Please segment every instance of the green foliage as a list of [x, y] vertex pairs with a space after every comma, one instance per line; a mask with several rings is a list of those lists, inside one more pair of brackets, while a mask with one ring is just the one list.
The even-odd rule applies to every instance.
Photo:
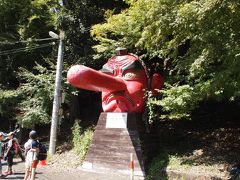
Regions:
[[169, 156], [166, 152], [162, 151], [161, 151], [158, 156], [155, 157], [152, 161], [147, 169], [147, 174], [148, 174], [146, 179], [149, 180], [159, 178], [161, 177], [164, 180], [168, 178], [162, 177], [161, 172], [166, 168], [169, 162]]
[[93, 130], [89, 129], [88, 129], [83, 132], [80, 126], [78, 121], [75, 121], [72, 132], [73, 139], [74, 149], [78, 155], [79, 155], [81, 159], [85, 159], [84, 158], [87, 152], [89, 146], [92, 139], [93, 134]]
[[[50, 49], [45, 45], [46, 41], [39, 42], [35, 42], [31, 40], [48, 37], [48, 30], [53, 27], [51, 18], [52, 19], [49, 13], [48, 0], [37, 0], [33, 1], [27, 0], [20, 1], [16, 0], [10, 1], [0, 0], [0, 9], [3, 9], [0, 13], [0, 70], [0, 86], [6, 90], [10, 90], [17, 89], [22, 82], [17, 79], [18, 72], [22, 67], [31, 71], [36, 61], [40, 64], [44, 64], [44, 58], [50, 53]], [[42, 46], [46, 46], [43, 48], [37, 48]], [[7, 110], [5, 114], [9, 113]]]
[[101, 66], [103, 60], [103, 56], [99, 56], [97, 60], [101, 59], [102, 61], [95, 61], [93, 58], [94, 50], [93, 52], [92, 46], [96, 44], [96, 43], [90, 35], [90, 30], [93, 25], [102, 22], [104, 19], [104, 9], [120, 9], [124, 4], [121, 0], [109, 1], [102, 1], [86, 0], [82, 1], [74, 0], [72, 1], [68, 1], [67, 5], [58, 13], [56, 21], [57, 27], [61, 28], [61, 29], [65, 30], [66, 34], [66, 39], [65, 43], [66, 47], [65, 52], [66, 56], [65, 61], [70, 65], [77, 63], [83, 64], [94, 68], [98, 70]]
[[55, 70], [51, 69], [50, 70], [45, 67], [41, 65], [37, 64], [38, 65], [34, 67], [35, 73], [29, 71], [25, 69], [21, 69], [21, 71], [19, 74], [21, 80], [25, 82], [17, 89], [21, 92], [22, 100], [20, 104], [19, 103], [19, 108], [22, 114], [22, 115], [17, 117], [19, 122], [23, 125], [27, 127], [30, 127], [36, 124], [43, 123], [49, 123], [51, 119], [50, 117], [53, 97], [54, 88], [54, 84]]
[[119, 14], [110, 15], [103, 24], [99, 24], [93, 27], [92, 34], [100, 43], [94, 47], [101, 53], [104, 51], [110, 53], [119, 45], [129, 48], [130, 52], [146, 53], [150, 57], [159, 57], [164, 59], [164, 67], [167, 85], [162, 92], [163, 96], [163, 100], [151, 100], [153, 104], [163, 107], [163, 118], [176, 118], [189, 117], [192, 109], [196, 107], [200, 101], [208, 99], [227, 100], [234, 101], [239, 98], [240, 86], [240, 76], [238, 72], [240, 71], [240, 49], [239, 45], [240, 25], [239, 17], [240, 15], [240, 2], [237, 0], [224, 1], [216, 0], [204, 0], [200, 1], [194, 0], [176, 0], [172, 1], [168, 0], [138, 0], [134, 1], [127, 1], [130, 7]]
[[[53, 3], [49, 0], [36, 0], [32, 1], [27, 1], [27, 3], [23, 8], [21, 16], [20, 14], [19, 24], [17, 29], [20, 36], [20, 39], [28, 39], [35, 38], [46, 37], [48, 36], [48, 32], [52, 27], [53, 29], [54, 18], [54, 14], [51, 14], [49, 10], [52, 4]], [[28, 10], [30, 9], [31, 11]]]
[[0, 90], [0, 114], [3, 118], [8, 119], [12, 118], [15, 115], [12, 113], [7, 113], [10, 112], [17, 112], [17, 109], [15, 108], [19, 100], [19, 97], [18, 92], [11, 90]]
[[[36, 39], [48, 37], [48, 31], [53, 27], [52, 18], [49, 11], [49, 5], [52, 3], [48, 0], [21, 0], [23, 1], [14, 0], [10, 1], [0, 0], [0, 75], [1, 99], [0, 101], [4, 101], [1, 105], [1, 115], [3, 119], [12, 120], [18, 120], [25, 125], [30, 126], [38, 122], [49, 122], [49, 116], [46, 115], [46, 111], [49, 114], [50, 109], [46, 99], [49, 99], [50, 94], [45, 90], [41, 92], [42, 85], [37, 86], [38, 82], [45, 83], [43, 75], [36, 75], [41, 72], [38, 68], [42, 65], [46, 65], [44, 58], [50, 53], [50, 49], [45, 47], [40, 49], [36, 48], [30, 49], [33, 47], [41, 47], [46, 41], [36, 42], [32, 40]], [[20, 69], [26, 69], [21, 72], [21, 78], [17, 77], [20, 72]], [[38, 67], [34, 68], [36, 61], [39, 65]], [[51, 82], [49, 87], [53, 87]], [[6, 98], [8, 93], [9, 98]], [[38, 102], [42, 100], [43, 98], [43, 102]], [[50, 74], [46, 74], [47, 77]]]
[[[148, 100], [148, 104], [150, 107], [155, 105], [163, 107], [162, 110], [161, 118], [168, 118], [173, 119], [188, 118], [192, 110], [197, 106], [201, 96], [200, 96], [197, 91], [196, 93], [193, 88], [188, 85], [177, 86], [177, 85], [173, 86], [166, 84], [167, 89], [162, 90], [159, 92], [161, 92], [163, 96], [162, 100], [158, 100], [154, 97], [149, 98]], [[150, 110], [150, 113], [154, 113]]]
[[[103, 9], [114, 9], [113, 11], [119, 11], [124, 3], [120, 0], [110, 1], [100, 1], [86, 0], [81, 2], [76, 0], [68, 2], [67, 6], [61, 7], [57, 1], [43, 0], [21, 0], [23, 1], [14, 0], [8, 1], [4, 0], [0, 0], [0, 85], [2, 92], [7, 94], [9, 89], [14, 91], [17, 95], [12, 104], [6, 106], [2, 103], [1, 112], [1, 116], [4, 115], [3, 118], [8, 118], [11, 113], [10, 121], [16, 119], [25, 126], [32, 126], [38, 123], [49, 123], [52, 104], [52, 99], [54, 79], [55, 72], [54, 71], [55, 67], [51, 67], [45, 61], [45, 59], [56, 59], [57, 48], [50, 48], [45, 46], [44, 48], [33, 48], [47, 45], [52, 46], [48, 41], [35, 41], [35, 39], [42, 39], [49, 38], [48, 32], [61, 29], [65, 30], [66, 34], [64, 56], [65, 65], [63, 69], [63, 77], [66, 77], [66, 70], [71, 65], [77, 63], [85, 64], [98, 69], [101, 65], [102, 61], [94, 61], [92, 58], [93, 51], [91, 46], [95, 43], [90, 36], [90, 31], [92, 24], [100, 23], [103, 19]], [[63, 88], [70, 94], [75, 91], [65, 83], [63, 83]], [[54, 6], [57, 11], [55, 14], [49, 10]]]

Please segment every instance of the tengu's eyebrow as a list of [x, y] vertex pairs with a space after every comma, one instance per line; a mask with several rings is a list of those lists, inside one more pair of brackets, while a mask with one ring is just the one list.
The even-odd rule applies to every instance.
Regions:
[[140, 62], [138, 61], [134, 61], [134, 62], [127, 66], [123, 68], [122, 67], [122, 72], [123, 72], [130, 69], [136, 69], [134, 70], [140, 69], [144, 69], [144, 68]]
[[101, 72], [106, 73], [112, 73], [113, 75], [114, 71], [114, 70], [107, 65], [106, 64], [101, 68], [103, 69], [100, 69]]

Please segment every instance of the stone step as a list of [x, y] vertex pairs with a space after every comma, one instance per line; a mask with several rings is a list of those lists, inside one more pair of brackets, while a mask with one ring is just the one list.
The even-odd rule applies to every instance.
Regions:
[[[132, 154], [137, 174], [144, 176], [145, 175], [143, 158], [141, 146], [141, 142], [139, 134], [137, 130], [137, 125], [139, 120], [137, 115], [131, 114], [128, 115], [127, 124], [127, 128], [106, 128], [106, 121], [107, 113], [102, 113], [99, 118], [98, 124], [95, 129], [93, 138], [83, 165], [83, 167], [88, 169], [91, 171], [99, 171], [104, 170], [108, 171], [128, 172], [129, 174], [130, 169], [129, 164], [130, 166], [130, 154]], [[110, 127], [115, 127], [114, 125]], [[123, 125], [119, 127], [124, 127]]]

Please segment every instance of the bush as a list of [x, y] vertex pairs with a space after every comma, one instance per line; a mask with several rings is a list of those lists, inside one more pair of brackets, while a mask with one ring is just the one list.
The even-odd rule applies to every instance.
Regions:
[[74, 149], [78, 155], [79, 155], [81, 159], [85, 159], [84, 158], [88, 150], [88, 148], [90, 144], [93, 134], [93, 130], [89, 128], [84, 131], [81, 128], [78, 121], [75, 121], [72, 132], [73, 137], [73, 141]]
[[238, 101], [240, 96], [240, 49], [239, 45], [240, 27], [239, 23], [240, 9], [240, 5], [239, 0], [220, 1], [216, 0], [205, 0], [201, 1], [193, 0], [184, 0], [180, 1], [176, 0], [126, 0], [130, 7], [126, 10], [124, 10], [119, 14], [113, 14], [107, 17], [106, 22], [93, 26], [91, 33], [95, 37], [99, 44], [95, 46], [100, 54], [113, 51], [116, 47], [121, 46], [127, 47], [130, 52], [135, 52], [140, 56], [145, 55], [159, 59], [158, 63], [162, 64], [165, 77], [165, 84], [170, 84], [162, 90], [163, 96], [161, 101], [154, 100], [149, 104], [153, 108], [157, 106], [162, 109], [164, 113], [161, 118], [179, 119], [184, 118], [190, 118], [192, 110], [196, 109], [200, 101], [207, 101], [211, 99], [222, 101]]
[[158, 179], [156, 178], [161, 176], [161, 178], [163, 179], [161, 180], [165, 180], [167, 178], [163, 177], [161, 175], [161, 171], [165, 169], [163, 168], [166, 168], [169, 162], [169, 156], [166, 152], [162, 151], [152, 160], [152, 161], [147, 169], [147, 174], [148, 174], [146, 179], [149, 180], [154, 179]]

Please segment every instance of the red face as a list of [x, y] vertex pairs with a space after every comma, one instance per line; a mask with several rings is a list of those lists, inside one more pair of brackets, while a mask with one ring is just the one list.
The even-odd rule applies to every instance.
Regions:
[[113, 77], [122, 79], [122, 80], [126, 86], [125, 90], [115, 91], [102, 91], [102, 105], [104, 112], [143, 112], [145, 105], [144, 94], [147, 87], [147, 76], [144, 68], [136, 56], [128, 54], [124, 55], [116, 56], [108, 60], [108, 61], [103, 67], [101, 71]]
[[[68, 72], [67, 77], [69, 83], [74, 86], [80, 88], [94, 91], [98, 91], [102, 92], [102, 104], [104, 112], [135, 112], [139, 113], [144, 111], [145, 105], [145, 101], [144, 96], [148, 86], [148, 82], [147, 76], [144, 68], [137, 57], [130, 54], [124, 55], [119, 55], [112, 58], [105, 64], [100, 72], [82, 65], [76, 65], [71, 67]], [[151, 84], [149, 87], [156, 96], [157, 92], [155, 89], [160, 89], [163, 84], [163, 77], [159, 74], [154, 74], [151, 80]]]

